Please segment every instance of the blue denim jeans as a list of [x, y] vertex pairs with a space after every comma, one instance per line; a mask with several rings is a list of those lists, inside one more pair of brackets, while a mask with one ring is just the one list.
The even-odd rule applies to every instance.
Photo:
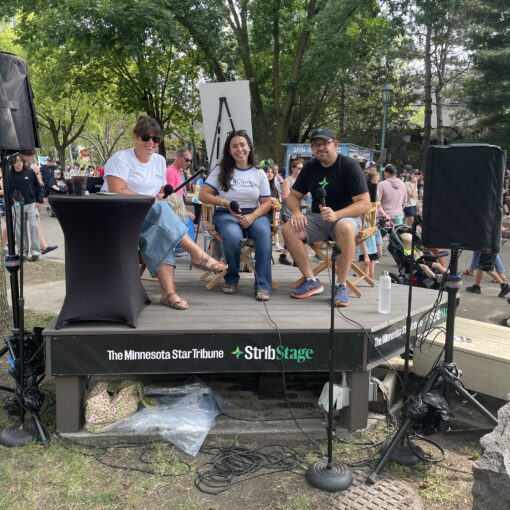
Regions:
[[175, 260], [173, 252], [175, 248], [187, 232], [186, 226], [182, 223], [169, 204], [165, 202], [155, 202], [149, 210], [142, 224], [139, 241], [140, 251], [141, 256], [151, 275], [154, 276], [162, 263], [175, 266]]
[[[229, 285], [237, 285], [239, 280], [239, 273], [241, 246], [243, 238], [247, 237], [255, 241], [255, 290], [261, 290], [271, 293], [272, 289], [271, 262], [272, 250], [272, 240], [270, 222], [267, 216], [262, 216], [256, 219], [251, 226], [246, 229], [242, 229], [234, 216], [224, 209], [218, 209], [214, 215], [213, 221], [224, 242], [224, 247], [225, 260], [229, 267], [225, 276], [225, 283]], [[248, 214], [252, 210], [242, 210], [243, 214]]]
[[[475, 251], [474, 250], [472, 257], [471, 263], [469, 269], [473, 271], [477, 269], [480, 257], [481, 252]], [[495, 271], [499, 273], [504, 273], [505, 269], [499, 254], [497, 254], [495, 261]]]

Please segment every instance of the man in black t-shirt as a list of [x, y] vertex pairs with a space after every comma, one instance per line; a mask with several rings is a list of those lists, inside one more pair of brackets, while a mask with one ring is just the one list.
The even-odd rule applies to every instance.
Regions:
[[[320, 128], [311, 133], [311, 145], [314, 158], [307, 162], [293, 186], [290, 194], [285, 201], [292, 214], [292, 219], [283, 226], [285, 244], [305, 278], [304, 283], [292, 290], [291, 297], [305, 299], [313, 295], [323, 292], [324, 288], [318, 279], [314, 276], [303, 241], [309, 244], [330, 239], [334, 239], [342, 251], [337, 258], [337, 284], [335, 290], [335, 305], [340, 306], [349, 306], [346, 282], [349, 269], [355, 253], [355, 238], [361, 227], [361, 215], [369, 210], [371, 206], [367, 185], [360, 167], [356, 161], [337, 153], [338, 142], [333, 131], [327, 128]], [[308, 193], [312, 193], [312, 211], [305, 215], [300, 210], [301, 199]]]

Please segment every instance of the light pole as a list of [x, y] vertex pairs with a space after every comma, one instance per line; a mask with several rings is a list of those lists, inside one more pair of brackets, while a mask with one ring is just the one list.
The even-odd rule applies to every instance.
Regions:
[[383, 116], [382, 124], [381, 143], [380, 170], [381, 180], [383, 177], [383, 171], [386, 161], [386, 154], [385, 139], [387, 119], [388, 107], [391, 101], [393, 93], [393, 87], [389, 84], [385, 84], [382, 89]]

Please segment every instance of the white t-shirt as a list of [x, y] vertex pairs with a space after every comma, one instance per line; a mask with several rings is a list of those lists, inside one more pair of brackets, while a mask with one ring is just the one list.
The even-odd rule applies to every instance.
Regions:
[[251, 167], [247, 169], [241, 169], [235, 168], [231, 183], [230, 189], [226, 192], [219, 187], [218, 180], [220, 172], [220, 167], [216, 166], [206, 180], [206, 184], [212, 187], [218, 196], [227, 200], [234, 200], [238, 202], [241, 209], [254, 209], [258, 207], [260, 198], [267, 198], [271, 196], [269, 184], [267, 177], [264, 171], [255, 167]]
[[117, 177], [125, 181], [128, 189], [138, 194], [155, 196], [166, 183], [166, 165], [165, 160], [160, 154], [153, 154], [148, 163], [142, 163], [136, 156], [133, 148], [129, 148], [115, 153], [105, 164], [105, 178], [101, 191], [108, 191], [107, 179], [106, 178], [109, 175]]

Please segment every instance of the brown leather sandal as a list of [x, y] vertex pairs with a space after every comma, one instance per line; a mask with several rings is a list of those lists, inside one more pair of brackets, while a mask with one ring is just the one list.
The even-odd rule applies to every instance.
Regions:
[[189, 308], [189, 304], [184, 300], [175, 292], [171, 292], [161, 297], [160, 302], [161, 304], [169, 307], [176, 310], [186, 310]]
[[261, 290], [258, 290], [255, 295], [255, 299], [258, 301], [269, 301], [271, 296], [271, 295], [269, 292]]
[[192, 266], [198, 269], [205, 271], [209, 271], [217, 274], [223, 271], [228, 268], [228, 265], [222, 263], [217, 261], [205, 253], [202, 254], [200, 258], [199, 262], [191, 262]]

